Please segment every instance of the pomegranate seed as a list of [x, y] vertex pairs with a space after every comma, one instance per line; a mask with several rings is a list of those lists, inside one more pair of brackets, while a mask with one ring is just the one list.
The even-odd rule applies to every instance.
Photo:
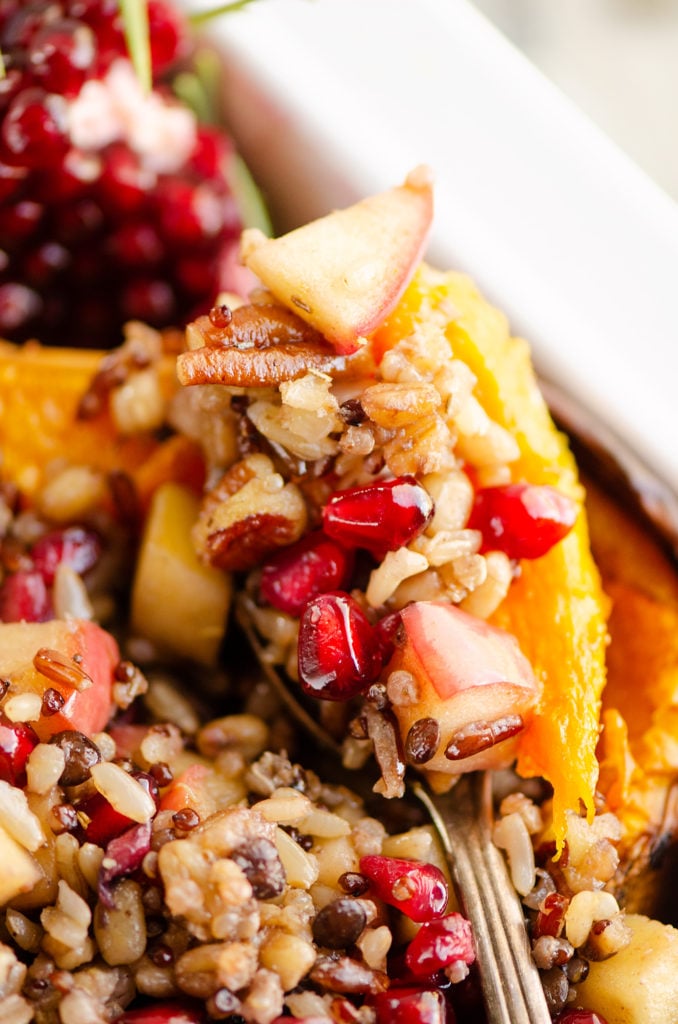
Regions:
[[100, 557], [102, 548], [101, 539], [93, 531], [75, 526], [46, 534], [38, 540], [31, 550], [31, 554], [35, 570], [40, 573], [48, 587], [53, 584], [56, 571], [60, 564], [66, 564], [81, 576], [95, 566]]
[[0, 78], [0, 111], [4, 112], [14, 98], [25, 85], [25, 78], [22, 72], [17, 68], [11, 68], [6, 71], [5, 77]]
[[[109, 252], [123, 265], [130, 267], [150, 267], [159, 263], [163, 256], [163, 246], [157, 231], [152, 224], [142, 221], [129, 221], [122, 224], [117, 231], [111, 235], [108, 245]], [[205, 270], [203, 262], [201, 290], [204, 285]]]
[[158, 279], [136, 278], [130, 282], [121, 294], [121, 303], [124, 319], [137, 319], [155, 325], [171, 322], [171, 316], [175, 307], [175, 301], [172, 289], [165, 280]]
[[196, 244], [219, 234], [224, 225], [224, 205], [222, 199], [208, 183], [196, 185], [177, 177], [167, 177], [158, 183], [157, 193], [162, 230], [168, 240], [186, 245]]
[[159, 74], [165, 71], [173, 64], [187, 53], [188, 34], [187, 27], [179, 12], [161, 0], [148, 0], [148, 11], [149, 33], [151, 49], [151, 57], [154, 74]]
[[70, 19], [64, 19], [49, 23], [39, 30], [33, 38], [28, 57], [29, 67], [36, 79], [42, 83], [49, 91], [66, 96], [73, 96], [77, 94], [94, 65], [96, 54], [96, 40], [91, 28], [82, 22]]
[[537, 916], [534, 928], [534, 937], [538, 938], [544, 935], [558, 937], [563, 930], [565, 914], [569, 904], [567, 897], [557, 893], [550, 893], [544, 898]]
[[350, 595], [340, 592], [323, 594], [307, 604], [300, 621], [298, 652], [299, 677], [302, 688], [309, 695], [328, 700], [347, 700], [361, 692], [377, 678], [381, 667], [377, 643], [372, 626], [363, 611]]
[[538, 558], [545, 554], [569, 533], [577, 518], [577, 505], [570, 497], [547, 485], [513, 484], [482, 489], [477, 492], [468, 524], [469, 528], [479, 530], [483, 537], [481, 551], [500, 550], [512, 558]]
[[444, 915], [449, 895], [447, 882], [442, 872], [434, 865], [410, 860], [374, 855], [369, 855], [360, 859], [360, 871], [370, 879], [372, 891], [382, 901], [399, 909], [412, 920], [419, 922], [429, 922]]
[[379, 993], [373, 998], [372, 1004], [376, 1012], [376, 1024], [450, 1024], [447, 1014], [447, 1006], [442, 992], [434, 990], [403, 988]]
[[206, 180], [219, 181], [224, 179], [225, 160], [233, 153], [233, 147], [228, 138], [218, 131], [212, 128], [201, 126], [197, 131], [195, 148], [189, 159], [189, 166], [200, 180]]
[[31, 322], [38, 314], [43, 306], [38, 293], [24, 285], [12, 282], [0, 285], [0, 334], [5, 336]]
[[29, 200], [23, 200], [15, 204], [0, 208], [0, 243], [8, 245], [14, 245], [25, 241], [33, 235], [39, 225], [43, 215], [43, 205]]
[[0, 161], [0, 202], [4, 203], [16, 193], [22, 185], [27, 175], [27, 169], [10, 165]]
[[39, 741], [38, 737], [32, 727], [26, 723], [12, 722], [0, 710], [0, 778], [12, 785], [22, 786], [25, 782], [25, 767], [28, 757]]
[[606, 1019], [596, 1012], [580, 1009], [567, 1010], [556, 1018], [556, 1024], [607, 1024]]
[[341, 546], [318, 531], [308, 535], [295, 544], [278, 552], [263, 566], [260, 592], [263, 599], [276, 608], [294, 616], [299, 616], [308, 601], [325, 592], [339, 589], [346, 584], [352, 565], [352, 557]]
[[157, 1003], [151, 1006], [139, 1009], [125, 1011], [115, 1019], [114, 1024], [204, 1024], [207, 1018], [203, 1007], [182, 1002], [168, 1002], [166, 1003]]
[[469, 966], [475, 959], [475, 952], [470, 924], [462, 915], [455, 912], [433, 921], [424, 923], [415, 937], [410, 943], [406, 952], [406, 963], [413, 974], [426, 976], [460, 961]]
[[36, 571], [20, 570], [5, 578], [0, 588], [0, 622], [39, 622], [47, 620], [52, 614], [51, 601], [42, 574]]
[[16, 96], [10, 105], [2, 125], [2, 139], [10, 157], [28, 167], [44, 166], [60, 156], [67, 148], [66, 129], [67, 105], [63, 97], [34, 87], [25, 89]]
[[369, 486], [353, 488], [338, 492], [333, 496], [323, 510], [323, 523], [326, 534], [349, 546], [365, 548], [380, 560], [389, 550], [395, 550], [405, 545], [421, 533], [430, 521], [434, 512], [433, 502], [427, 491], [411, 476], [403, 476], [387, 481], [380, 481]]
[[396, 639], [401, 623], [401, 616], [399, 610], [389, 614], [380, 619], [375, 627], [375, 632], [380, 650], [382, 665], [386, 665], [391, 659], [395, 650], [396, 644]]
[[24, 273], [25, 278], [32, 284], [38, 286], [44, 286], [63, 270], [67, 267], [70, 261], [68, 250], [56, 242], [44, 242], [33, 251], [27, 255], [23, 263]]
[[[112, 840], [134, 825], [133, 820], [115, 810], [106, 798], [100, 793], [95, 793], [78, 805], [77, 810], [83, 812], [90, 819], [89, 823], [85, 828], [85, 833], [87, 840], [101, 846], [105, 846]], [[130, 773], [153, 798], [157, 807], [159, 803], [159, 796], [158, 785], [150, 774], [138, 771]]]
[[18, 9], [14, 15], [9, 17], [3, 32], [2, 41], [5, 47], [9, 49], [15, 48], [21, 51], [27, 50], [35, 34], [45, 24], [55, 21], [61, 17], [62, 13], [61, 5], [53, 0], [35, 0], [35, 2], [17, 4]]
[[133, 212], [140, 209], [148, 201], [148, 194], [156, 185], [156, 174], [142, 166], [137, 156], [121, 143], [110, 146], [105, 152], [105, 161], [98, 184], [98, 195], [108, 211], [114, 215]]

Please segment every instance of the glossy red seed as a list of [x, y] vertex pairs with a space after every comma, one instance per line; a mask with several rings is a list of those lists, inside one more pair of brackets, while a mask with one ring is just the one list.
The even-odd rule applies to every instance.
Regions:
[[0, 161], [0, 202], [4, 203], [18, 192], [25, 180], [28, 172], [26, 168], [14, 166], [4, 163]]
[[389, 989], [388, 991], [377, 994], [371, 1002], [376, 1012], [376, 1024], [450, 1024], [445, 999], [441, 991], [422, 989]]
[[452, 913], [441, 918], [423, 924], [416, 936], [410, 943], [406, 952], [406, 964], [413, 974], [420, 976], [426, 976], [460, 961], [469, 966], [475, 959], [475, 951], [470, 924], [461, 914]]
[[607, 1020], [599, 1014], [595, 1012], [582, 1009], [583, 1010], [567, 1010], [556, 1018], [556, 1024], [607, 1024]]
[[298, 649], [298, 667], [301, 686], [307, 694], [326, 700], [347, 700], [366, 689], [377, 677], [381, 668], [378, 648], [371, 624], [358, 604], [346, 593], [336, 592], [321, 595], [307, 604], [300, 621]]
[[8, 282], [0, 286], [0, 335], [7, 337], [13, 332], [30, 324], [39, 313], [42, 307], [42, 301], [37, 292], [25, 285], [14, 282]]
[[67, 249], [58, 243], [48, 241], [41, 244], [24, 258], [23, 265], [23, 271], [25, 279], [36, 287], [43, 287], [68, 266], [70, 262], [70, 257]]
[[564, 925], [565, 913], [570, 902], [567, 897], [558, 893], [550, 893], [544, 899], [536, 919], [534, 927], [534, 937], [538, 938], [544, 935], [558, 937], [562, 932]]
[[30, 200], [25, 199], [13, 204], [8, 204], [0, 208], [0, 243], [9, 248], [15, 248], [18, 243], [26, 242], [36, 232], [43, 215], [43, 205]]
[[192, 154], [189, 158], [188, 165], [200, 180], [223, 181], [226, 167], [226, 160], [233, 154], [233, 146], [229, 138], [212, 127], [200, 126], [196, 134], [196, 140]]
[[338, 492], [333, 496], [323, 510], [323, 528], [328, 535], [349, 546], [367, 549], [379, 560], [386, 552], [400, 548], [410, 542], [426, 528], [434, 513], [433, 501], [427, 491], [411, 476], [403, 476], [387, 481], [380, 481], [368, 486], [353, 488]]
[[10, 104], [2, 124], [2, 140], [12, 159], [28, 167], [47, 166], [53, 160], [58, 159], [68, 146], [66, 134], [67, 128], [67, 106], [65, 98], [33, 86], [17, 94]]
[[54, 0], [33, 0], [33, 2], [24, 2], [17, 4], [16, 12], [7, 19], [2, 36], [2, 43], [10, 50], [14, 48], [26, 52], [35, 35], [43, 25], [56, 21], [61, 17], [63, 12], [60, 4]]
[[525, 558], [532, 559], [541, 557], [568, 534], [576, 521], [578, 510], [576, 503], [565, 494], [547, 485], [513, 484], [481, 489], [476, 494], [468, 525], [472, 529], [479, 530], [483, 537], [481, 551], [501, 550], [511, 558]]
[[39, 622], [47, 620], [52, 614], [51, 600], [42, 574], [36, 571], [20, 570], [7, 576], [0, 587], [0, 622]]
[[105, 150], [105, 161], [97, 186], [97, 195], [105, 209], [111, 214], [117, 216], [122, 213], [126, 214], [140, 210], [147, 205], [149, 192], [155, 188], [157, 180], [155, 173], [142, 165], [137, 156], [122, 143], [116, 143]]
[[308, 535], [295, 544], [278, 552], [263, 566], [260, 591], [262, 599], [276, 608], [294, 616], [299, 616], [309, 600], [323, 593], [340, 589], [346, 585], [353, 561], [352, 556], [339, 544], [318, 531]]
[[173, 1002], [156, 1003], [148, 1007], [126, 1011], [116, 1018], [113, 1024], [204, 1024], [207, 1018], [204, 1008], [184, 1002], [173, 1001]]
[[396, 639], [402, 622], [400, 612], [396, 611], [389, 614], [380, 619], [375, 626], [375, 633], [379, 644], [381, 660], [383, 665], [387, 664], [390, 660], [395, 650], [396, 644]]
[[[107, 247], [108, 252], [124, 266], [148, 268], [158, 264], [162, 259], [164, 252], [163, 246], [155, 226], [149, 222], [132, 220], [123, 223], [110, 237]], [[201, 287], [204, 287], [205, 269], [203, 260], [202, 265]]]
[[186, 23], [178, 10], [162, 0], [148, 0], [148, 12], [149, 34], [151, 49], [151, 58], [154, 76], [165, 71], [188, 52], [188, 31]]
[[44, 26], [34, 35], [28, 55], [28, 65], [35, 78], [49, 91], [69, 97], [77, 95], [83, 83], [93, 70], [96, 58], [96, 41], [92, 29], [85, 24], [74, 19], [60, 19]]
[[39, 741], [38, 737], [32, 727], [26, 723], [11, 721], [0, 711], [0, 778], [12, 785], [22, 786], [25, 782], [25, 767], [28, 757]]
[[121, 308], [125, 319], [135, 319], [144, 321], [155, 326], [170, 323], [176, 306], [174, 294], [169, 283], [162, 279], [140, 278], [131, 280], [121, 292]]
[[157, 197], [161, 228], [168, 241], [185, 245], [191, 245], [203, 242], [207, 238], [217, 236], [224, 226], [224, 204], [222, 199], [209, 184], [196, 185], [182, 178], [175, 176], [165, 178], [158, 182], [156, 195]]
[[429, 922], [444, 915], [447, 906], [449, 894], [447, 882], [442, 872], [434, 865], [411, 860], [374, 855], [369, 855], [360, 859], [360, 872], [371, 880], [371, 891], [376, 897], [400, 910], [411, 919], [417, 922]]
[[56, 571], [60, 564], [66, 564], [82, 576], [95, 566], [102, 552], [102, 545], [100, 537], [92, 531], [78, 526], [72, 526], [61, 530], [49, 532], [39, 539], [30, 551], [35, 570], [40, 573], [48, 587], [53, 584]]

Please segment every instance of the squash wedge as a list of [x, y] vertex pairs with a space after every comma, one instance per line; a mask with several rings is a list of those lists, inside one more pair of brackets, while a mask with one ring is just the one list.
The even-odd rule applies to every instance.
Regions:
[[[562, 849], [567, 810], [579, 811], [582, 803], [591, 817], [598, 769], [595, 753], [598, 739], [601, 695], [605, 681], [606, 615], [608, 606], [590, 550], [586, 516], [583, 507], [573, 531], [541, 559], [521, 562], [521, 573], [491, 621], [514, 634], [543, 684], [543, 697], [519, 744], [518, 770], [525, 776], [543, 775], [554, 787], [554, 828], [558, 846]], [[510, 337], [506, 318], [485, 301], [468, 278], [456, 273], [441, 274], [423, 265], [395, 311], [372, 339], [377, 357], [423, 324], [437, 323], [449, 339], [452, 356], [462, 359], [477, 377], [476, 395], [489, 416], [508, 430], [518, 442], [521, 457], [512, 465], [513, 480], [553, 485], [582, 504], [583, 493], [573, 456], [563, 435], [556, 430], [538, 387], [526, 342]]]
[[[133, 473], [157, 449], [158, 441], [148, 433], [124, 437], [119, 434], [109, 413], [105, 411], [93, 419], [79, 420], [77, 414], [78, 405], [106, 353], [93, 350], [44, 347], [34, 342], [20, 347], [0, 341], [0, 446], [3, 476], [15, 483], [23, 494], [30, 498], [41, 486], [48, 466], [59, 459], [69, 463], [87, 465], [106, 472], [118, 469]], [[161, 365], [161, 380], [164, 393], [169, 396], [176, 387], [173, 358], [166, 358]]]

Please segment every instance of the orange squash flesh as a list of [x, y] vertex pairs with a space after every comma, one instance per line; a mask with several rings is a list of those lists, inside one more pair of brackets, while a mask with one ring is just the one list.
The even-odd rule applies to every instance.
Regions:
[[[563, 847], [567, 810], [579, 811], [581, 802], [591, 816], [598, 769], [595, 752], [598, 739], [601, 694], [605, 681], [606, 616], [607, 604], [590, 550], [586, 517], [583, 508], [571, 533], [542, 559], [521, 562], [521, 573], [491, 621], [514, 634], [543, 684], [543, 697], [519, 744], [518, 770], [525, 776], [542, 775], [554, 786], [554, 828], [558, 846]], [[581, 502], [583, 494], [572, 455], [566, 441], [553, 424], [537, 384], [526, 342], [510, 337], [505, 317], [488, 304], [466, 277], [458, 274], [440, 274], [423, 266], [411, 284], [396, 311], [372, 339], [378, 357], [422, 323], [438, 322], [449, 340], [452, 355], [465, 361], [477, 377], [476, 395], [490, 417], [510, 431], [518, 442], [521, 457], [511, 466], [513, 480], [554, 486]]]
[[[157, 449], [158, 441], [150, 435], [120, 436], [108, 411], [88, 421], [77, 418], [78, 405], [106, 353], [93, 350], [43, 347], [34, 342], [21, 347], [0, 341], [0, 442], [3, 476], [17, 484], [23, 494], [30, 497], [41, 487], [47, 467], [57, 460], [90, 466], [103, 471], [123, 470], [131, 474]], [[161, 380], [163, 389], [168, 396], [175, 387], [174, 360], [169, 358], [161, 364]]]

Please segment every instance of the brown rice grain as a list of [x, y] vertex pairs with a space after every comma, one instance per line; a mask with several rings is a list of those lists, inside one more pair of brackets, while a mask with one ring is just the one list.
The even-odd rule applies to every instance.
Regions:
[[91, 777], [97, 790], [108, 800], [115, 810], [136, 822], [143, 823], [148, 821], [155, 815], [156, 809], [154, 800], [138, 781], [117, 765], [110, 762], [100, 762], [91, 768]]

